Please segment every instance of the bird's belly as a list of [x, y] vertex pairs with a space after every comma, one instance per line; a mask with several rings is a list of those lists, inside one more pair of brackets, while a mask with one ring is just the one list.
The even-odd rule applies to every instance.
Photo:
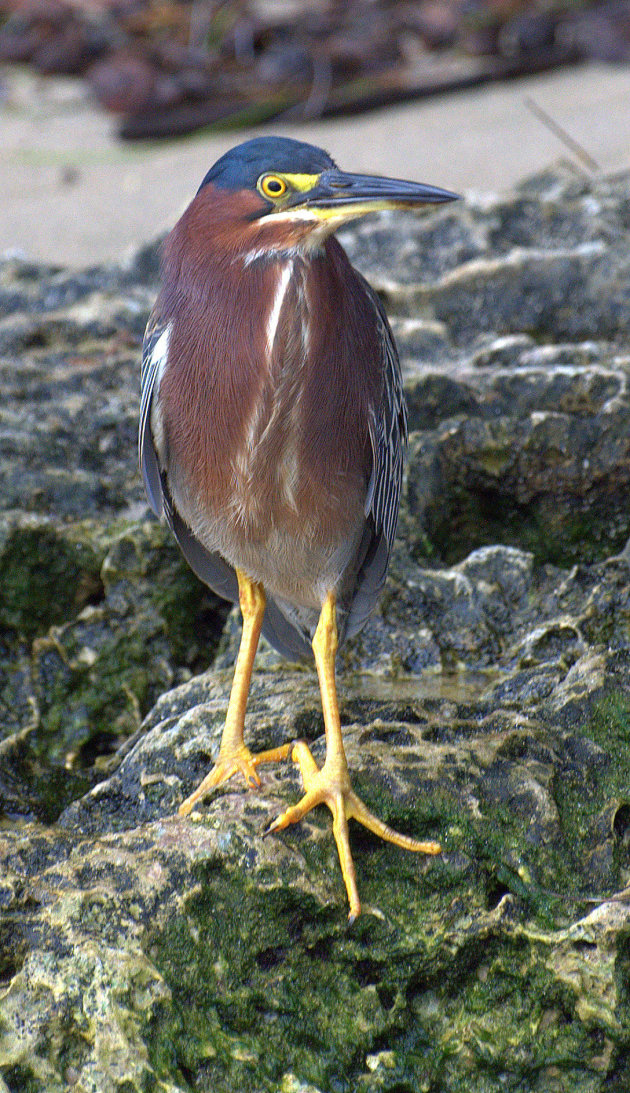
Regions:
[[356, 550], [359, 534], [338, 544], [334, 547], [304, 536], [298, 536], [281, 528], [274, 528], [264, 541], [247, 540], [237, 533], [232, 536], [224, 534], [220, 552], [233, 565], [242, 569], [255, 580], [261, 582], [269, 593], [282, 600], [319, 610], [328, 592], [336, 590]]
[[329, 591], [337, 591], [356, 553], [365, 526], [364, 505], [365, 490], [361, 482], [353, 481], [351, 491], [343, 481], [336, 498], [330, 490], [299, 489], [300, 474], [289, 457], [263, 469], [243, 459], [235, 460], [229, 489], [215, 495], [206, 490], [201, 494], [185, 485], [176, 473], [169, 482], [175, 507], [207, 551], [218, 553], [234, 567], [243, 570], [253, 579], [263, 584], [269, 594], [292, 603], [319, 609]]

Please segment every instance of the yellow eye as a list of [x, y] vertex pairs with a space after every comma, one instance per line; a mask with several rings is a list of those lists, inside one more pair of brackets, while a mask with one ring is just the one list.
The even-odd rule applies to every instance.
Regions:
[[276, 175], [271, 174], [262, 176], [259, 182], [259, 188], [263, 195], [273, 200], [282, 197], [288, 189], [287, 184], [284, 179]]

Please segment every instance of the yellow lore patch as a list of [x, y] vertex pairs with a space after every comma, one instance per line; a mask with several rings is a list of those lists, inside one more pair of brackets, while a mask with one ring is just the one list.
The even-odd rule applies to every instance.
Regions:
[[285, 173], [280, 177], [284, 178], [291, 188], [298, 192], [307, 192], [315, 187], [319, 182], [321, 175], [318, 174]]

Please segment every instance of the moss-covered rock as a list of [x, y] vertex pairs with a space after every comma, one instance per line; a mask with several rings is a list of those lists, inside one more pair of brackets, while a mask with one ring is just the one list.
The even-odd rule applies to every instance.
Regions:
[[[210, 661], [217, 645], [227, 610], [213, 594], [203, 589], [184, 563], [170, 535], [154, 522], [135, 521], [63, 523], [48, 518], [14, 514], [4, 518], [4, 548], [0, 543], [0, 596], [6, 659], [0, 666], [0, 693], [8, 715], [0, 729], [6, 743], [5, 754], [13, 775], [0, 782], [0, 799], [3, 810], [55, 818], [67, 802], [68, 792], [80, 792], [98, 776], [98, 763], [140, 727], [143, 717], [163, 690]], [[53, 786], [58, 790], [58, 807], [55, 813]]]
[[[61, 1088], [71, 1075], [85, 1089], [322, 1090], [479, 1089], [546, 1090], [622, 1088], [630, 1042], [627, 884], [630, 744], [630, 663], [602, 654], [598, 669], [577, 685], [575, 668], [565, 671], [552, 695], [533, 710], [509, 709], [503, 690], [462, 681], [462, 698], [402, 697], [383, 702], [368, 683], [346, 689], [343, 713], [355, 784], [370, 805], [406, 831], [441, 838], [445, 852], [435, 860], [406, 855], [353, 828], [352, 836], [365, 913], [350, 929], [345, 923], [344, 895], [327, 817], [316, 813], [281, 837], [260, 838], [270, 818], [299, 791], [295, 775], [280, 767], [266, 769], [262, 794], [231, 783], [191, 821], [173, 816], [173, 806], [200, 775], [220, 737], [223, 688], [229, 675], [200, 677], [165, 697], [115, 774], [62, 816], [61, 829], [23, 828], [0, 837], [3, 901], [12, 933], [5, 947], [9, 984], [1, 1008], [0, 1056], [10, 1083], [29, 1078], [35, 1089]], [[274, 743], [317, 721], [317, 692], [311, 676], [295, 670], [256, 678], [251, 710], [254, 743]], [[38, 911], [27, 894], [36, 883]]]

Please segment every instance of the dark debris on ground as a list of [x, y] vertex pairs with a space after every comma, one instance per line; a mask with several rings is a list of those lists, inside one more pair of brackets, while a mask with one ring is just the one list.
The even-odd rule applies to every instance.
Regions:
[[167, 137], [210, 126], [239, 128], [270, 120], [294, 120], [356, 112], [396, 102], [537, 72], [589, 59], [626, 63], [630, 57], [630, 0], [544, 4], [523, 0], [326, 0], [314, 5], [291, 0], [279, 5], [269, 0], [101, 0], [86, 6], [70, 0], [0, 0], [0, 61], [26, 63], [42, 74], [71, 74], [84, 76], [100, 105], [120, 116], [119, 134], [126, 139]]

